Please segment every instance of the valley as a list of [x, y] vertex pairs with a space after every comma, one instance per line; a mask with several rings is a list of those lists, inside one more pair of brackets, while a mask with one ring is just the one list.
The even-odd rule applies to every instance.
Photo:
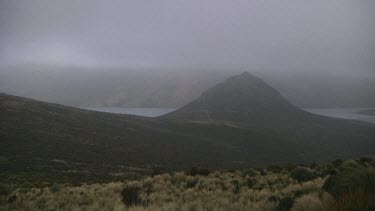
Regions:
[[195, 101], [171, 113], [154, 118], [91, 111], [42, 102], [4, 94], [0, 95], [1, 130], [0, 134], [1, 144], [1, 162], [2, 176], [9, 179], [14, 175], [19, 175], [27, 180], [57, 178], [62, 182], [107, 181], [140, 176], [151, 172], [156, 169], [178, 170], [197, 166], [211, 169], [244, 168], [250, 166], [259, 167], [274, 164], [321, 162], [338, 158], [346, 158], [370, 155], [374, 153], [374, 144], [375, 131], [373, 125], [350, 120], [343, 120], [315, 115], [301, 110], [290, 104], [275, 90], [262, 81], [247, 73], [230, 78], [206, 91]]

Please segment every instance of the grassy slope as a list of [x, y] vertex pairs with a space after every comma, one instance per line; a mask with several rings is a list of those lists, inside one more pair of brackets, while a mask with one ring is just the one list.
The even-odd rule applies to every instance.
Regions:
[[[242, 74], [234, 76], [218, 84], [204, 92], [199, 98], [185, 106], [160, 118], [199, 122], [209, 124], [213, 123], [231, 125], [242, 130], [226, 133], [216, 128], [208, 132], [209, 136], [219, 133], [216, 138], [224, 137], [228, 140], [232, 139], [233, 142], [241, 142], [236, 145], [249, 152], [253, 154], [255, 160], [261, 152], [264, 156], [261, 160], [271, 161], [276, 156], [280, 162], [284, 157], [283, 153], [289, 154], [287, 158], [297, 161], [325, 159], [330, 156], [352, 156], [359, 152], [373, 154], [375, 131], [374, 125], [363, 123], [357, 121], [343, 120], [315, 115], [304, 111], [290, 104], [278, 91], [271, 87], [262, 80], [246, 72]], [[254, 133], [261, 134], [261, 138], [253, 136]], [[250, 151], [254, 146], [258, 151]], [[205, 128], [202, 132], [209, 129]]]
[[252, 165], [265, 165], [273, 163], [302, 162], [320, 161], [340, 157], [348, 157], [366, 154], [373, 154], [375, 148], [374, 143], [375, 131], [373, 126], [353, 121], [340, 121], [329, 118], [321, 118], [314, 115], [309, 120], [309, 124], [302, 123], [295, 128], [286, 127], [279, 131], [270, 129], [211, 122], [190, 121], [146, 118], [89, 111], [31, 100], [13, 96], [0, 94], [0, 169], [3, 176], [11, 180], [15, 175], [18, 179], [21, 174], [25, 178], [33, 177], [37, 179], [69, 181], [104, 180], [120, 179], [144, 174], [157, 166], [179, 169], [194, 166], [200, 166], [214, 168], [237, 168]]
[[[48, 187], [31, 187], [13, 188], [5, 194], [0, 194], [0, 210], [132, 210], [136, 211], [157, 210], [260, 210], [274, 211], [287, 210], [297, 211], [302, 210], [319, 211], [328, 210], [332, 211], [339, 210], [366, 210], [350, 207], [350, 202], [346, 204], [335, 203], [335, 198], [329, 194], [329, 189], [323, 187], [326, 179], [331, 172], [335, 172], [336, 176], [344, 172], [359, 172], [355, 169], [366, 169], [371, 173], [375, 168], [375, 162], [368, 158], [364, 160], [349, 160], [305, 167], [290, 166], [286, 169], [275, 166], [265, 169], [245, 169], [241, 171], [198, 171], [174, 172], [145, 177], [137, 180], [73, 186], [68, 184], [55, 184]], [[343, 184], [366, 184], [374, 178], [374, 174], [369, 173], [367, 178], [360, 181], [351, 181]], [[363, 202], [354, 197], [356, 201], [351, 203], [358, 208]], [[368, 197], [374, 197], [373, 193], [367, 191]], [[344, 195], [346, 201], [350, 200]], [[371, 198], [367, 198], [370, 203]]]
[[[121, 192], [125, 184], [124, 182], [85, 185], [73, 187], [69, 186], [57, 185], [50, 187], [27, 189], [20, 189], [16, 190], [11, 194], [17, 196], [17, 199], [11, 203], [0, 204], [0, 210], [96, 210], [167, 210], [277, 210], [277, 197], [293, 196], [299, 194], [316, 194], [321, 190], [324, 180], [320, 178], [301, 184], [292, 180], [287, 174], [269, 173], [266, 177], [259, 174], [250, 177], [245, 175], [241, 172], [215, 172], [207, 176], [189, 176], [182, 172], [178, 172], [173, 174], [168, 174], [158, 175], [140, 180], [126, 183], [130, 187], [139, 187], [142, 203], [137, 206], [127, 207], [122, 200]], [[250, 181], [256, 181], [252, 187]], [[275, 198], [275, 201], [269, 201], [271, 197]], [[237, 186], [234, 181], [238, 182]]]

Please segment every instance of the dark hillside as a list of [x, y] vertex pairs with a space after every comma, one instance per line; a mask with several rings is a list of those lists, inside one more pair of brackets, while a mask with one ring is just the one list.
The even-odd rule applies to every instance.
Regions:
[[172, 113], [165, 115], [166, 118], [207, 121], [223, 121], [241, 123], [260, 123], [260, 121], [270, 121], [279, 118], [290, 119], [302, 113], [300, 110], [292, 105], [279, 94], [276, 90], [269, 86], [262, 80], [253, 76], [246, 72], [245, 72], [240, 75], [234, 76], [202, 93], [202, 95], [197, 99]]
[[259, 79], [245, 73], [234, 77], [204, 92], [200, 98], [177, 111], [158, 118], [145, 118], [134, 116], [103, 113], [62, 106], [4, 94], [0, 94], [0, 168], [2, 176], [17, 175], [38, 178], [55, 178], [63, 180], [95, 180], [133, 177], [156, 168], [184, 169], [193, 166], [199, 166], [211, 168], [237, 168], [294, 162], [299, 163], [330, 160], [340, 157], [352, 157], [375, 154], [375, 129], [374, 125], [359, 122], [323, 117], [302, 111], [288, 103], [278, 92]]

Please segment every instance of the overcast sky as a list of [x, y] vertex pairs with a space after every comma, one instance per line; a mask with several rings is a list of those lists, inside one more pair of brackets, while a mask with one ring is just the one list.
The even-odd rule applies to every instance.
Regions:
[[369, 0], [204, 0], [59, 0], [0, 0], [0, 66], [14, 65], [27, 63], [95, 67], [111, 66], [135, 69], [139, 68], [160, 69], [189, 69], [193, 70], [208, 69], [268, 69], [272, 70], [327, 71], [375, 72], [375, 0]]

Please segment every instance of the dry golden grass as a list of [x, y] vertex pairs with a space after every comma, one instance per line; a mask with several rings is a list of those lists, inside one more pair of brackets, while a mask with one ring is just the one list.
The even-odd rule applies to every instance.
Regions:
[[[113, 183], [84, 185], [76, 187], [66, 186], [57, 186], [41, 188], [41, 189], [34, 188], [26, 192], [20, 190], [16, 190], [11, 194], [16, 196], [16, 201], [0, 206], [0, 210], [130, 210], [134, 211], [175, 210], [198, 210], [196, 211], [205, 210], [276, 210], [280, 200], [288, 196], [298, 198], [293, 209], [294, 210], [317, 210], [322, 207], [318, 194], [321, 190], [324, 179], [320, 178], [303, 183], [299, 183], [291, 179], [288, 174], [281, 174], [269, 173], [264, 176], [258, 175], [251, 177], [245, 175], [240, 171], [231, 173], [229, 172], [214, 172], [207, 176], [189, 176], [182, 172], [179, 172], [172, 175], [168, 174], [159, 175], [152, 177], [148, 177], [138, 181], [129, 181], [125, 183], [119, 182]], [[137, 187], [141, 190], [139, 196], [141, 199], [141, 205], [127, 207], [122, 200], [121, 192], [124, 186], [133, 187]], [[300, 199], [298, 193], [302, 196]], [[310, 207], [306, 204], [312, 204]], [[251, 183], [248, 181], [256, 181]]]

